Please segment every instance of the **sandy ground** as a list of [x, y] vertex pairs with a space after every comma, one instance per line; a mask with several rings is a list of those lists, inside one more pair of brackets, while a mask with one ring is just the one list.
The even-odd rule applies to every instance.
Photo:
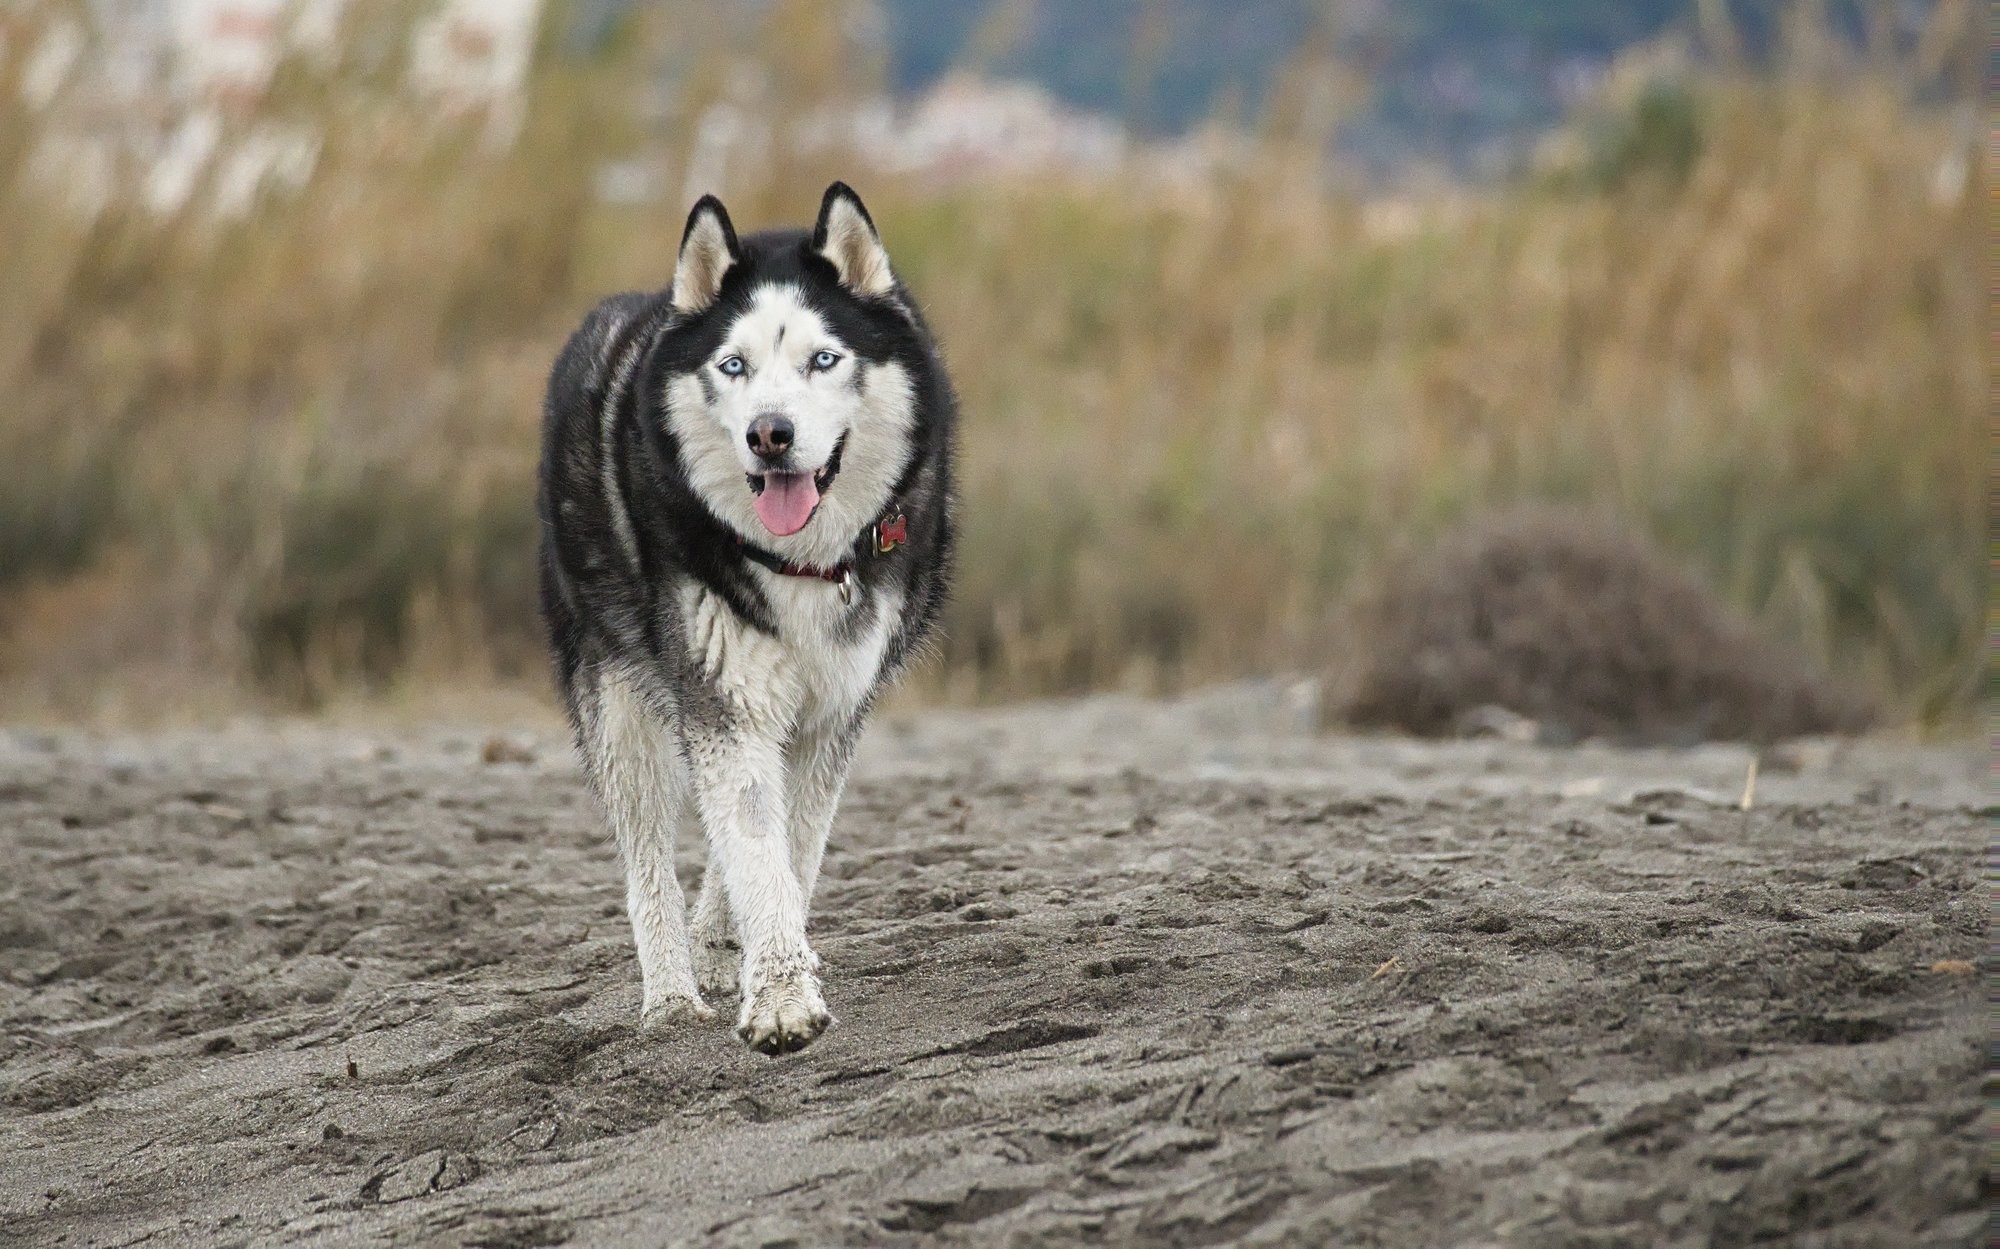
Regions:
[[824, 1244], [1969, 1245], [1983, 1243], [1982, 981], [1957, 961], [1984, 958], [1985, 756], [1977, 749], [1806, 745], [1766, 757], [1752, 810], [1738, 810], [1750, 754], [1732, 746], [1673, 752], [1313, 737], [1292, 727], [1280, 692], [1249, 685], [1170, 705], [1123, 700], [887, 719], [873, 732], [838, 825], [813, 923], [838, 1024], [806, 1053], [774, 1060], [746, 1051], [723, 1024], [656, 1035], [634, 1031], [638, 989], [614, 859], [562, 739], [533, 731], [484, 761], [485, 731], [369, 733], [275, 726], [139, 738], [0, 732], [0, 1241], [9, 1244], [820, 1245]]

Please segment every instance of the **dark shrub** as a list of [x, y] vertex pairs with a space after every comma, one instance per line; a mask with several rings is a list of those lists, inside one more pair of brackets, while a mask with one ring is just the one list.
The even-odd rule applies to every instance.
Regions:
[[1713, 738], [1763, 741], [1802, 734], [1857, 731], [1873, 719], [1869, 705], [1785, 648], [1762, 636], [1698, 578], [1609, 518], [1576, 510], [1536, 507], [1495, 513], [1459, 528], [1412, 557], [1388, 561], [1351, 605], [1350, 664], [1336, 694], [1335, 713], [1356, 724], [1392, 727], [1422, 734], [1446, 734], [1477, 708], [1496, 705], [1567, 734], [1676, 742]]

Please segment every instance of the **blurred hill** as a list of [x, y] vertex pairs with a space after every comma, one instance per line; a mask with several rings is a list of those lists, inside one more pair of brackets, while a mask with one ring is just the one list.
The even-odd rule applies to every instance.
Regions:
[[[1347, 126], [1342, 140], [1349, 153], [1379, 168], [1416, 155], [1463, 165], [1559, 117], [1624, 48], [1694, 19], [1694, 0], [1632, 0], [1614, 5], [1587, 0], [1404, 0], [1338, 4], [1301, 0], [1100, 0], [1082, 4], [1022, 3], [1017, 0], [885, 0], [894, 81], [912, 92], [970, 60], [995, 73], [1033, 80], [1070, 104], [1119, 116], [1143, 132], [1176, 134], [1217, 113], [1257, 117], [1279, 69], [1316, 35], [1332, 38], [1376, 83], [1366, 107]], [[1770, 5], [1754, 0], [1740, 16], [1755, 22]]]
[[[1740, 50], [1763, 53], [1775, 42], [1786, 0], [1164, 0], [873, 0], [848, 19], [882, 50], [891, 89], [908, 98], [928, 90], [949, 74], [966, 71], [1033, 82], [1070, 106], [1115, 117], [1145, 136], [1178, 135], [1215, 116], [1244, 122], [1261, 116], [1280, 72], [1304, 47], [1319, 39], [1368, 76], [1367, 100], [1343, 121], [1340, 145], [1351, 161], [1385, 175], [1417, 159], [1487, 173], [1519, 161], [1535, 134], [1587, 96], [1621, 52], [1674, 30], [1691, 32], [1725, 18]], [[1927, 0], [1874, 7], [1852, 0], [1825, 6], [1822, 18], [1854, 38], [1868, 38], [1872, 19], [1880, 38], [1907, 44], [1919, 37], [1933, 5]], [[594, 0], [576, 12], [573, 44], [587, 46], [608, 36], [613, 17], [639, 0]], [[768, 10], [770, 0], [748, 0], [745, 15]]]

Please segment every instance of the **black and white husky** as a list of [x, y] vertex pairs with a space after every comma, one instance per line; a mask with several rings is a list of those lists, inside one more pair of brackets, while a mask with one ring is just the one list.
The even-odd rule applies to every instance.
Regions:
[[[559, 682], [586, 767], [621, 849], [643, 987], [642, 1024], [713, 1018], [701, 995], [740, 989], [739, 1036], [767, 1054], [806, 1046], [830, 1023], [806, 931], [808, 906], [857, 737], [872, 700], [934, 629], [950, 572], [954, 397], [932, 337], [858, 196], [838, 182], [826, 191], [814, 229], [737, 236], [721, 202], [705, 196], [690, 213], [669, 290], [616, 296], [597, 305], [556, 361], [547, 394], [539, 504], [541, 597]], [[691, 813], [706, 833], [709, 858], [691, 928], [673, 862], [677, 830]]]

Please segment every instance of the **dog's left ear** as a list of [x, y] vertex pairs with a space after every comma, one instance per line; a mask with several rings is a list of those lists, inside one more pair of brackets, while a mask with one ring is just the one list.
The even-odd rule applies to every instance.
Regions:
[[857, 294], [873, 297], [883, 297], [893, 292], [895, 281], [886, 252], [870, 216], [855, 192], [843, 182], [834, 182], [825, 193], [811, 241], [813, 249], [832, 263], [842, 283]]

